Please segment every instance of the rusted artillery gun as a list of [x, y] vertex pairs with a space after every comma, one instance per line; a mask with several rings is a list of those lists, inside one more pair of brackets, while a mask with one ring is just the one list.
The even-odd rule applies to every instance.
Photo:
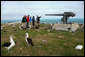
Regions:
[[61, 18], [61, 21], [64, 23], [62, 24], [67, 24], [68, 22], [66, 21], [70, 18], [68, 17], [74, 17], [76, 15], [72, 12], [64, 12], [64, 14], [45, 14], [45, 16], [63, 16], [63, 18]]

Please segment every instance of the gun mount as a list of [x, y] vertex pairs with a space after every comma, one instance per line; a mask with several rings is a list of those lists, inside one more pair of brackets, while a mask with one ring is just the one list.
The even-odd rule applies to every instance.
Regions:
[[76, 15], [72, 12], [64, 12], [64, 14], [45, 14], [45, 16], [63, 16], [63, 18], [61, 18], [61, 21], [65, 24], [69, 23], [66, 21], [70, 18], [68, 17], [74, 17]]

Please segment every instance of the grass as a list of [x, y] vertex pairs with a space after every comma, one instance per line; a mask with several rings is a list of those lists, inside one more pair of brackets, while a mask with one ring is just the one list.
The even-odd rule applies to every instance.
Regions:
[[[8, 26], [4, 28], [5, 29], [1, 31], [1, 45], [6, 42], [9, 42], [9, 38], [12, 33], [16, 38], [13, 40], [17, 42], [16, 44], [12, 49], [13, 52], [11, 53], [5, 49], [6, 48], [1, 47], [1, 56], [84, 56], [84, 48], [81, 50], [76, 50], [75, 47], [80, 44], [84, 46], [84, 31], [80, 32], [79, 31], [77, 32], [72, 33], [64, 31], [60, 31], [52, 30], [52, 32], [48, 32], [48, 31], [44, 29], [44, 27], [48, 27], [50, 25], [48, 24], [41, 24], [40, 27], [41, 28], [39, 32], [36, 30], [31, 28], [30, 30], [26, 29], [22, 31], [22, 30], [19, 29], [19, 26], [22, 24], [17, 24], [15, 29], [17, 30], [15, 32], [13, 28], [11, 27], [13, 26]], [[33, 47], [30, 46], [28, 47], [25, 41], [26, 33], [27, 32], [28, 32], [30, 37], [33, 39], [34, 45]], [[42, 40], [47, 40], [47, 44], [43, 43]], [[37, 46], [42, 46], [40, 47]]]

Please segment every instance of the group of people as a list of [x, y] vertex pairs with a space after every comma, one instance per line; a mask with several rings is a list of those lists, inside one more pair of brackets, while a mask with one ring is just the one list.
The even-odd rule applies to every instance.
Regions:
[[[34, 28], [35, 26], [35, 21], [36, 23], [35, 16], [31, 17], [29, 14], [28, 16], [24, 15], [22, 19], [22, 24], [21, 28], [24, 28], [22, 29], [27, 28], [29, 28], [27, 29], [31, 28], [31, 24]], [[40, 24], [40, 18], [42, 17], [37, 15], [37, 19], [36, 17], [37, 21], [37, 26], [41, 25]]]

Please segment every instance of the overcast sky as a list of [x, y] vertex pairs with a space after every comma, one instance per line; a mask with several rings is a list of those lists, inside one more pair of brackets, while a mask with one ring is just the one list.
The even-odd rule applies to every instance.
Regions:
[[60, 14], [66, 11], [67, 12], [73, 12], [77, 15], [73, 18], [84, 18], [84, 1], [1, 1], [1, 18], [2, 20], [11, 19], [23, 19], [21, 18], [25, 15], [29, 15], [28, 14], [32, 16], [37, 16], [38, 15], [42, 16], [42, 19], [53, 19], [60, 18], [62, 17], [56, 16], [46, 16], [44, 15], [48, 13], [53, 14]]

